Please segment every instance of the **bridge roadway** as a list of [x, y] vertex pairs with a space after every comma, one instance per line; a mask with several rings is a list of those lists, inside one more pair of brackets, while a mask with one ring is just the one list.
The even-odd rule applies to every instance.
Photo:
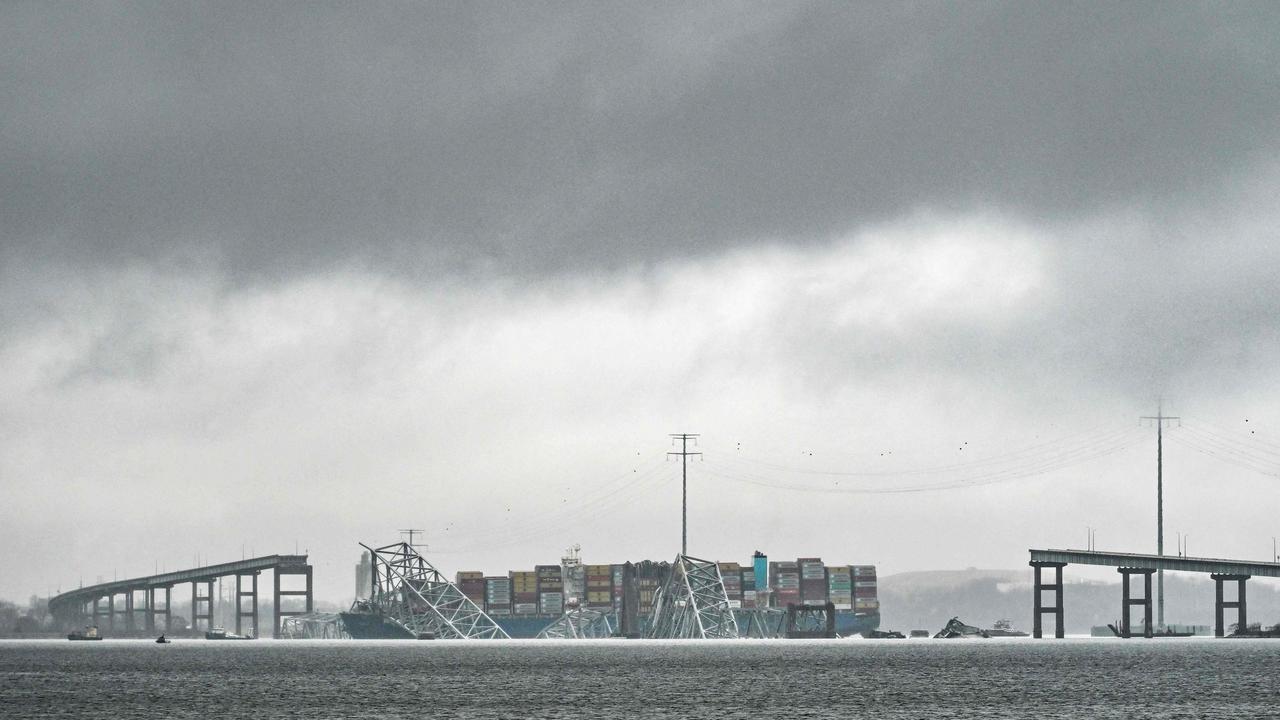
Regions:
[[[307, 555], [269, 555], [259, 557], [142, 577], [114, 581], [80, 588], [52, 597], [49, 602], [50, 613], [65, 627], [79, 625], [89, 618], [109, 635], [115, 632], [117, 619], [123, 620], [125, 632], [136, 633], [143, 629], [137, 627], [137, 613], [143, 613], [145, 632], [151, 634], [157, 630], [156, 615], [163, 615], [163, 632], [171, 631], [171, 590], [176, 585], [190, 582], [192, 589], [192, 630], [211, 629], [213, 618], [213, 581], [223, 577], [235, 577], [236, 633], [244, 633], [243, 620], [250, 620], [254, 637], [259, 634], [257, 574], [268, 570], [274, 573], [273, 613], [275, 620], [272, 636], [278, 636], [282, 621], [288, 617], [309, 613], [313, 610], [312, 569]], [[281, 597], [305, 597], [305, 611], [296, 612], [280, 610]], [[305, 576], [305, 590], [281, 590], [281, 577], [287, 575]], [[123, 608], [117, 610], [115, 597], [123, 595]], [[138, 592], [145, 593], [140, 607], [134, 603]], [[164, 593], [163, 607], [157, 607], [157, 595]], [[205, 593], [199, 593], [203, 584]]]
[[[1077, 564], [1116, 567], [1122, 575], [1123, 594], [1121, 630], [1125, 637], [1130, 637], [1129, 613], [1133, 605], [1144, 609], [1144, 636], [1151, 637], [1153, 633], [1151, 618], [1151, 575], [1160, 570], [1206, 573], [1216, 582], [1215, 635], [1224, 636], [1224, 609], [1236, 609], [1239, 629], [1243, 632], [1247, 625], [1247, 604], [1245, 583], [1251, 576], [1280, 577], [1280, 563], [1242, 560], [1059, 549], [1030, 549], [1030, 564], [1035, 570], [1034, 604], [1034, 637], [1041, 637], [1041, 619], [1043, 614], [1054, 614], [1056, 622], [1056, 637], [1063, 638], [1062, 568], [1069, 564]], [[1142, 575], [1145, 590], [1143, 598], [1131, 598], [1130, 582], [1133, 575]], [[1224, 599], [1224, 581], [1237, 583], [1236, 599], [1232, 602]], [[1055, 604], [1047, 606], [1043, 604], [1043, 591], [1054, 591]], [[1043, 582], [1042, 573], [1047, 568], [1056, 572], [1055, 582]]]

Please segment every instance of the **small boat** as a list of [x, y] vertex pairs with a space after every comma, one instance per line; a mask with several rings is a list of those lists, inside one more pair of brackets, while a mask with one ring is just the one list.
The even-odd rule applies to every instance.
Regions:
[[876, 629], [863, 633], [863, 637], [869, 639], [905, 639], [905, 637], [900, 631], [884, 631]]
[[996, 622], [993, 628], [984, 631], [988, 637], [1029, 637], [1027, 632], [1014, 629], [1010, 620], [1006, 619], [1001, 619]]
[[216, 627], [205, 633], [205, 639], [210, 640], [252, 640], [252, 636], [241, 635], [227, 632], [223, 627]]
[[160, 644], [168, 644], [172, 641], [168, 640], [162, 633], [155, 641], [155, 643]]
[[104, 638], [99, 634], [97, 626], [87, 626], [83, 631], [74, 631], [67, 636], [68, 640], [75, 641], [99, 641]]

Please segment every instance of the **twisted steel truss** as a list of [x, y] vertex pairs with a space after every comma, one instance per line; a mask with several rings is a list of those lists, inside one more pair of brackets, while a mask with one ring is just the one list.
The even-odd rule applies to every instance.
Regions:
[[764, 639], [779, 638], [785, 634], [787, 615], [785, 609], [765, 607], [746, 609], [736, 611], [743, 637]]
[[718, 565], [714, 562], [694, 558], [681, 554], [676, 557], [667, 580], [659, 589], [655, 598], [650, 637], [661, 639], [731, 639], [741, 637], [734, 612], [731, 608]]
[[614, 636], [617, 628], [617, 619], [612, 612], [592, 608], [578, 607], [569, 609], [558, 619], [546, 627], [537, 635], [537, 639], [600, 639]]
[[288, 639], [345, 639], [349, 637], [342, 624], [340, 616], [335, 613], [312, 613], [303, 615], [287, 617], [282, 620], [280, 637]]
[[384, 614], [387, 620], [404, 628], [411, 636], [444, 639], [507, 639], [508, 635], [496, 622], [407, 543], [402, 542], [374, 549], [362, 544], [371, 554], [373, 570], [371, 605]]

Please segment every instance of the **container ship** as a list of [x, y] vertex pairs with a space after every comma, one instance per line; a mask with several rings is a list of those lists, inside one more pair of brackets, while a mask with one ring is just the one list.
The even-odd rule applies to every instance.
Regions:
[[[581, 607], [609, 612], [621, 612], [623, 592], [623, 564], [582, 564], [576, 547], [556, 565], [538, 565], [530, 570], [513, 570], [504, 575], [486, 575], [480, 571], [459, 571], [454, 581], [458, 588], [489, 615], [511, 638], [532, 638], [563, 615], [566, 607], [576, 602]], [[873, 633], [880, 625], [875, 565], [826, 565], [820, 557], [800, 558], [793, 561], [772, 561], [758, 551], [748, 563], [718, 562], [730, 606], [741, 611], [740, 624], [745, 624], [749, 611], [761, 607], [785, 608], [792, 604], [819, 605], [831, 602], [836, 610], [836, 633], [842, 636]], [[408, 638], [409, 634], [371, 609], [367, 603], [357, 602], [350, 611], [341, 615], [346, 633], [356, 639]], [[653, 612], [654, 597], [670, 570], [670, 563], [649, 561], [635, 563], [639, 613], [642, 629]], [[357, 575], [369, 566], [362, 562]]]

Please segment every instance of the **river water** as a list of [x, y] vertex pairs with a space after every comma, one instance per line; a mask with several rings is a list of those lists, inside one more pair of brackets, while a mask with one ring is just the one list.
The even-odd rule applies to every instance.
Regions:
[[1280, 641], [1190, 639], [906, 640], [660, 642], [654, 641], [258, 641], [222, 642], [177, 639], [167, 646], [145, 641], [0, 641], [0, 718], [170, 718], [776, 718], [1280, 718]]

